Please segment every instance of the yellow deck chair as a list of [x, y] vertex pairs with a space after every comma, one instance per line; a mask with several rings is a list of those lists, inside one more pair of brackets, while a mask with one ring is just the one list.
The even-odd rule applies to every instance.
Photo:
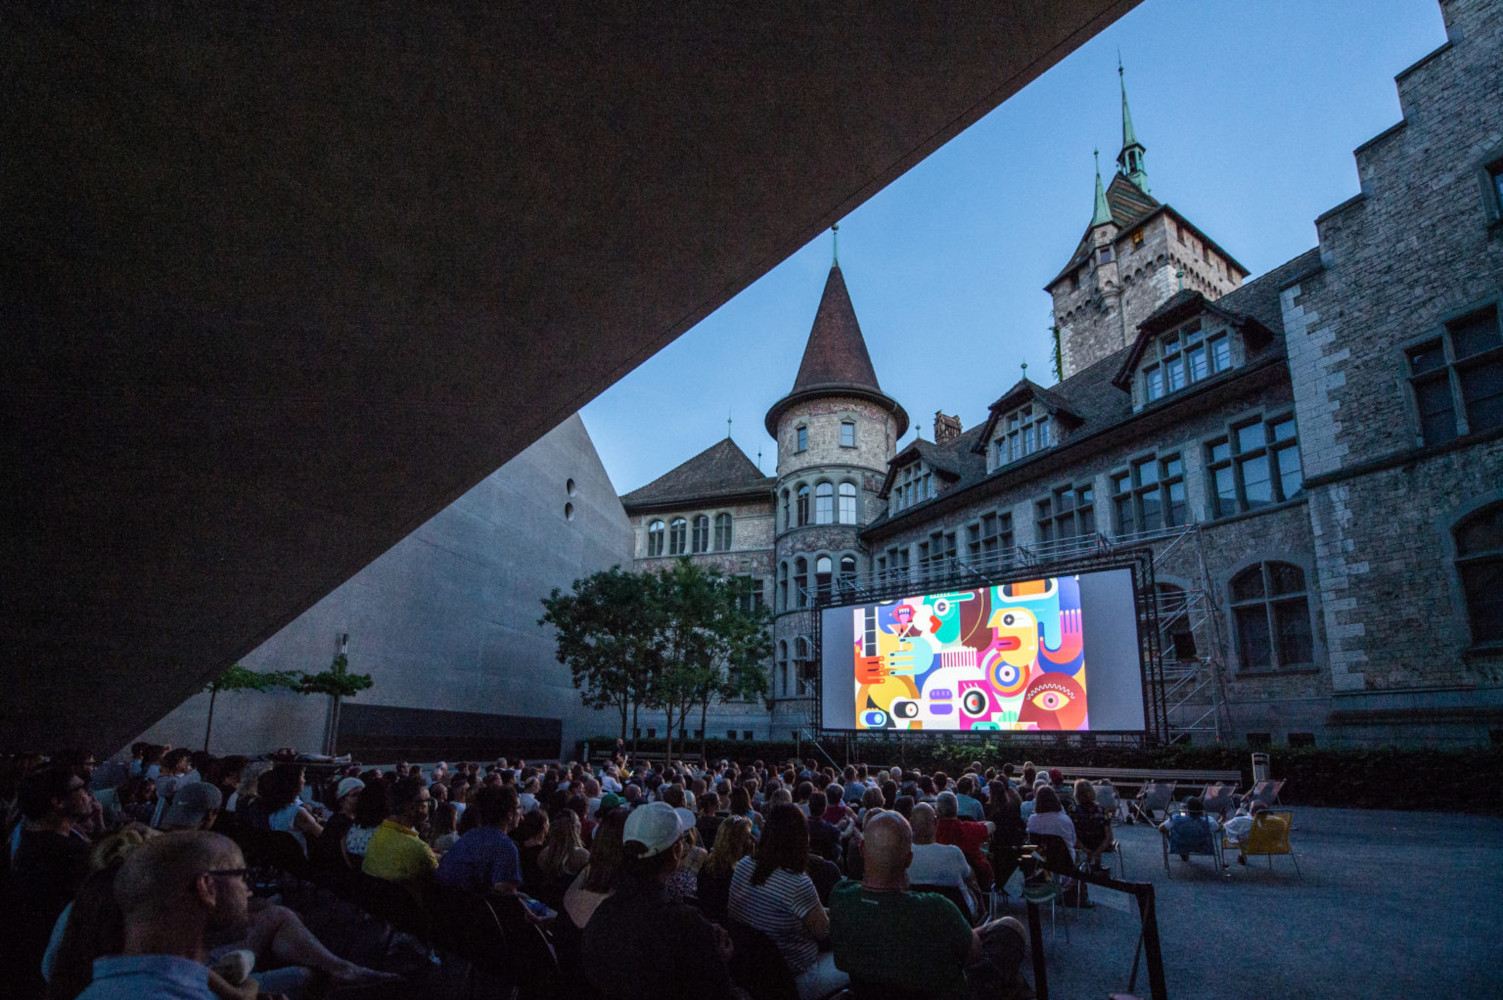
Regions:
[[1273, 856], [1278, 855], [1288, 856], [1294, 864], [1298, 876], [1302, 879], [1302, 873], [1290, 843], [1289, 835], [1292, 828], [1292, 811], [1268, 811], [1253, 815], [1254, 823], [1241, 844], [1241, 853], [1247, 857], [1266, 856], [1271, 870]]

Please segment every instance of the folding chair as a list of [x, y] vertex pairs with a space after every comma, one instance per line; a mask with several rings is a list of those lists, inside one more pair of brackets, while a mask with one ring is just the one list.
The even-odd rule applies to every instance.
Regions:
[[1176, 783], [1172, 781], [1166, 782], [1149, 782], [1144, 785], [1132, 805], [1133, 812], [1144, 821], [1156, 826], [1161, 821], [1154, 818], [1154, 812], [1161, 812], [1167, 817], [1174, 798]]
[[1254, 823], [1241, 845], [1241, 853], [1244, 857], [1267, 856], [1270, 871], [1273, 867], [1272, 860], [1274, 855], [1288, 856], [1294, 864], [1298, 878], [1302, 879], [1302, 872], [1290, 844], [1289, 835], [1292, 828], [1292, 812], [1270, 810], [1253, 816]]
[[1170, 817], [1170, 828], [1167, 836], [1162, 838], [1164, 867], [1167, 875], [1171, 878], [1170, 855], [1192, 856], [1197, 855], [1210, 856], [1214, 859], [1216, 870], [1224, 876], [1229, 877], [1221, 850], [1221, 839], [1213, 834], [1209, 819], [1205, 817], [1195, 817], [1185, 812]]
[[[1025, 878], [1021, 894], [1023, 900], [1038, 905], [1048, 904], [1050, 908], [1050, 934], [1052, 942], [1055, 935], [1056, 909], [1062, 902], [1064, 894], [1057, 875], [1040, 867], [1038, 871], [1043, 873], [1043, 878]], [[1075, 867], [1071, 849], [1060, 837], [1040, 834], [1034, 836], [1040, 852], [1035, 855], [1036, 860], [1047, 860], [1053, 867], [1070, 869]], [[1068, 919], [1065, 923], [1066, 941], [1070, 942]]]
[[1242, 797], [1242, 801], [1250, 803], [1260, 802], [1271, 807], [1278, 803], [1280, 792], [1287, 781], [1266, 779], [1256, 783], [1251, 791]]
[[1207, 815], [1214, 814], [1224, 821], [1226, 814], [1236, 809], [1236, 785], [1219, 782], [1214, 782], [1206, 785], [1201, 795]]
[[1120, 821], [1125, 822], [1129, 817], [1127, 805], [1127, 801], [1118, 795], [1114, 785], [1108, 780], [1093, 782], [1098, 805], [1107, 813]]

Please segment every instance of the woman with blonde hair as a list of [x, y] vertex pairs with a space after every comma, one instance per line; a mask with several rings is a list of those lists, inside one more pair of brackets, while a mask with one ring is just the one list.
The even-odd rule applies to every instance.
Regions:
[[565, 808], [552, 816], [547, 837], [537, 859], [538, 868], [544, 879], [556, 881], [569, 881], [590, 862], [590, 855], [583, 843], [581, 822], [575, 810]]
[[714, 845], [700, 867], [697, 878], [698, 897], [703, 909], [713, 917], [724, 917], [728, 907], [730, 885], [738, 861], [752, 854], [755, 844], [750, 818], [743, 816], [731, 816], [721, 823], [717, 831]]

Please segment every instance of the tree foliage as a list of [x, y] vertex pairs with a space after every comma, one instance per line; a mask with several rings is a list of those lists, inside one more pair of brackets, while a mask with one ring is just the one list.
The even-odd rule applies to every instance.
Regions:
[[718, 698], [760, 696], [767, 692], [766, 660], [771, 653], [767, 610], [752, 601], [748, 580], [729, 578], [683, 559], [657, 572], [627, 573], [615, 567], [575, 582], [572, 595], [555, 590], [543, 602], [546, 611], [539, 624], [552, 624], [557, 631], [557, 659], [569, 666], [586, 707], [616, 709], [624, 740], [629, 714], [633, 720], [641, 707], [664, 711], [671, 755], [673, 734], [682, 727], [692, 709], [699, 707], [702, 731], [710, 702]]
[[212, 694], [223, 691], [250, 690], [264, 692], [278, 688], [297, 689], [302, 675], [295, 671], [274, 670], [261, 672], [252, 670], [237, 663], [227, 669], [207, 685], [204, 690]]
[[348, 660], [346, 654], [340, 653], [334, 659], [330, 668], [315, 674], [300, 674], [300, 678], [295, 687], [298, 692], [304, 694], [322, 694], [340, 697], [350, 697], [373, 686], [373, 680], [370, 674], [354, 674], [347, 672]]

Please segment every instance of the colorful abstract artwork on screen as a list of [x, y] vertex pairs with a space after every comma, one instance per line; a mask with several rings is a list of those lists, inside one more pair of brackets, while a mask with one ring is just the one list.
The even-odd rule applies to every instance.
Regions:
[[928, 594], [854, 608], [854, 659], [857, 729], [987, 731], [1085, 731], [1089, 727], [1080, 588], [1075, 577], [1059, 577], [1006, 584], [973, 590]]

